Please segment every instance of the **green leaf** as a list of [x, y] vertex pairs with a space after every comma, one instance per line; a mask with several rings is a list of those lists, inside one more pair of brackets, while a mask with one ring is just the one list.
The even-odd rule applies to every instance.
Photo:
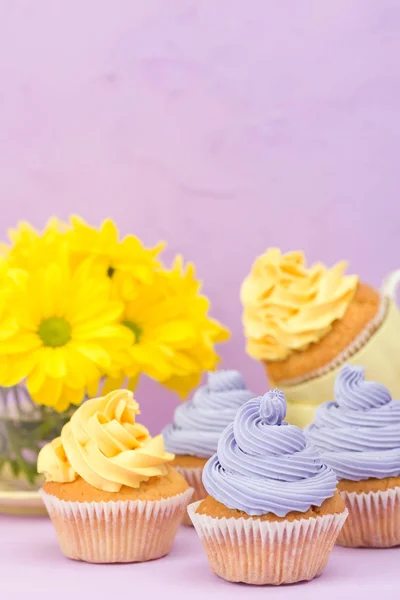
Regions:
[[15, 477], [18, 477], [20, 473], [20, 466], [17, 460], [9, 460], [9, 464], [11, 468], [12, 472]]

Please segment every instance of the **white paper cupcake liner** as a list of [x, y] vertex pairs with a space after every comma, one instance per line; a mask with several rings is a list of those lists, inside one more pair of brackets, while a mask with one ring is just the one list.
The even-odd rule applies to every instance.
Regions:
[[205, 549], [211, 568], [215, 574], [229, 581], [260, 585], [267, 584], [275, 585], [293, 583], [303, 580], [309, 580], [319, 575], [325, 567], [334, 544], [348, 514], [347, 509], [339, 514], [324, 515], [314, 518], [291, 521], [273, 522], [252, 519], [218, 518], [196, 513], [199, 502], [189, 504], [188, 511], [189, 515]]
[[68, 558], [97, 563], [137, 562], [150, 560], [163, 556], [169, 552], [183, 515], [194, 491], [189, 489], [181, 494], [157, 501], [137, 500], [98, 502], [87, 502], [65, 501], [42, 491], [43, 500], [55, 527], [61, 550]]
[[[185, 479], [189, 485], [194, 490], [192, 500], [192, 502], [203, 500], [207, 495], [207, 493], [203, 485], [202, 480], [203, 467], [183, 467], [174, 465], [174, 467]], [[186, 510], [182, 520], [182, 524], [188, 526], [193, 526], [192, 522]]]
[[400, 545], [400, 486], [384, 491], [361, 493], [341, 491], [341, 495], [349, 511], [349, 517], [338, 537], [337, 543], [342, 546], [353, 547], [374, 547], [378, 548], [391, 547]]

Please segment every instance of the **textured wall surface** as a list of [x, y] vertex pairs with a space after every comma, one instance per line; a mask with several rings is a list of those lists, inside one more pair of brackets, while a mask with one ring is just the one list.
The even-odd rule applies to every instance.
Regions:
[[[168, 258], [177, 251], [194, 261], [212, 299], [214, 313], [233, 329], [233, 340], [223, 349], [224, 365], [240, 368], [255, 391], [262, 392], [265, 382], [261, 367], [245, 356], [240, 321], [239, 286], [254, 257], [270, 244], [287, 249], [305, 248], [309, 257], [331, 263], [346, 256], [360, 276], [377, 285], [385, 272], [400, 265], [399, 239], [400, 47], [400, 3], [396, 0], [201, 0], [74, 0], [0, 1], [0, 234], [22, 217], [40, 226], [49, 215], [77, 212], [94, 223], [108, 215], [117, 220], [123, 233], [134, 232], [150, 244], [161, 238], [169, 242]], [[168, 419], [177, 400], [148, 384], [141, 391], [144, 418], [156, 429]]]

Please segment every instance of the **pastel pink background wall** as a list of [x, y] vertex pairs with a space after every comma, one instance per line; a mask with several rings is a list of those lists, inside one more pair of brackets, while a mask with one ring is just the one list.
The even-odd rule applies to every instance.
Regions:
[[[233, 329], [233, 341], [222, 350], [224, 366], [242, 369], [250, 385], [259, 393], [266, 384], [261, 367], [245, 356], [240, 321], [239, 286], [254, 257], [268, 246], [277, 244], [286, 250], [304, 248], [311, 260], [320, 259], [330, 263], [347, 256], [355, 272], [376, 285], [384, 274], [400, 265], [399, 221], [400, 125], [400, 3], [396, 0], [250, 0], [76, 0], [0, 1], [0, 232], [3, 237], [7, 227], [23, 217], [40, 227], [51, 213], [64, 217], [75, 211], [94, 223], [109, 215], [118, 222], [122, 233], [135, 232], [149, 244], [165, 238], [169, 243], [168, 258], [178, 251], [195, 262], [213, 303], [213, 313]], [[156, 429], [168, 420], [177, 400], [149, 384], [141, 389], [144, 418]]]

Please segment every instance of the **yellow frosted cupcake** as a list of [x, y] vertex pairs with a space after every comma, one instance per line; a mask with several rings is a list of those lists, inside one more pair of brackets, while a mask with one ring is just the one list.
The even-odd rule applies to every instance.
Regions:
[[81, 405], [63, 429], [61, 435], [43, 448], [38, 456], [38, 472], [45, 475], [46, 481], [42, 489], [43, 499], [55, 527], [61, 549], [68, 558], [97, 563], [131, 562], [151, 560], [163, 556], [169, 552], [180, 522], [192, 495], [192, 491], [183, 477], [170, 466], [175, 455], [165, 452], [162, 435], [151, 438], [147, 429], [134, 421], [140, 409], [131, 392], [120, 390], [103, 397], [90, 400]]
[[390, 390], [394, 396], [400, 396], [400, 379], [396, 362], [388, 363], [384, 356], [400, 354], [400, 314], [391, 299], [358, 280], [357, 276], [345, 274], [346, 262], [340, 262], [330, 269], [319, 263], [307, 267], [303, 252], [282, 253], [273, 247], [256, 260], [242, 286], [241, 296], [244, 307], [243, 317], [248, 354], [264, 363], [271, 386], [279, 386], [284, 392], [288, 401], [288, 420], [301, 427], [312, 422], [317, 406], [332, 397], [335, 378], [345, 362], [364, 365], [368, 378], [381, 380]]

